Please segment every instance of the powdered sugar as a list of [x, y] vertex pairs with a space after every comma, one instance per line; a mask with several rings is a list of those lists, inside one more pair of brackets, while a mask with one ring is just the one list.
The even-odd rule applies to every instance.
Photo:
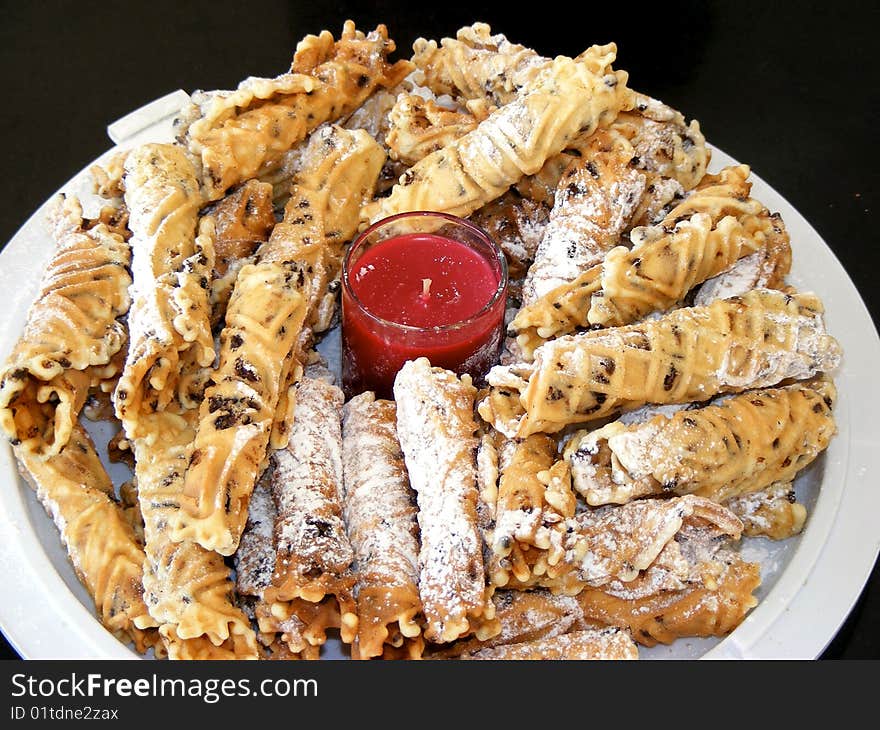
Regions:
[[738, 259], [731, 268], [715, 277], [709, 279], [700, 286], [694, 300], [695, 306], [705, 306], [716, 300], [744, 294], [760, 285], [761, 264], [763, 255], [760, 251]]
[[273, 535], [276, 513], [266, 473], [256, 484], [250, 498], [247, 523], [234, 558], [236, 570], [236, 588], [243, 595], [261, 597], [264, 589], [270, 585], [275, 565], [276, 557]]
[[[762, 347], [753, 349], [751, 358], [746, 362], [728, 346], [714, 376], [725, 390], [757, 388], [773, 385], [787, 378], [806, 379], [819, 372], [827, 372], [836, 368], [840, 358], [839, 344], [826, 334], [820, 311], [811, 308], [812, 294], [787, 295], [777, 291], [758, 289], [743, 295], [742, 300], [755, 305], [764, 322], [762, 331], [765, 335]], [[736, 300], [720, 300], [728, 303]], [[757, 332], [752, 337], [757, 340]], [[776, 336], [767, 337], [766, 333]]]
[[393, 401], [376, 401], [371, 393], [362, 393], [345, 403], [343, 426], [344, 515], [355, 554], [359, 588], [363, 584], [393, 586], [400, 585], [414, 586], [418, 585], [418, 527], [416, 519], [415, 496], [410, 487], [407, 473], [396, 435], [396, 409]]
[[607, 179], [609, 173], [599, 178], [595, 167], [590, 162], [572, 168], [564, 175], [557, 188], [553, 207], [533, 264], [529, 269], [523, 289], [523, 304], [532, 303], [556, 287], [572, 281], [591, 266], [600, 262], [606, 252], [616, 245], [644, 193], [646, 176], [632, 168], [623, 168], [615, 178]]
[[638, 658], [638, 649], [628, 632], [618, 628], [581, 630], [522, 643], [481, 649], [462, 655], [461, 659], [477, 660], [633, 660]]
[[397, 406], [398, 434], [412, 486], [417, 493], [421, 536], [419, 589], [428, 623], [425, 635], [434, 640], [449, 641], [469, 630], [468, 615], [480, 616], [485, 608], [485, 578], [482, 554], [482, 538], [477, 525], [476, 426], [473, 415], [475, 390], [467, 380], [459, 380], [451, 372], [432, 367], [426, 358], [406, 362], [396, 378], [393, 390]]
[[578, 529], [571, 536], [566, 559], [573, 558], [581, 580], [585, 585], [600, 586], [613, 580], [631, 581], [651, 564], [681, 527], [683, 519], [693, 510], [685, 497], [671, 500], [645, 500], [632, 502], [616, 507], [601, 508], [578, 515], [577, 520]]
[[346, 571], [353, 559], [353, 552], [346, 533], [341, 507], [342, 461], [341, 412], [343, 397], [340, 389], [320, 379], [303, 378], [297, 387], [295, 417], [288, 447], [274, 452], [271, 486], [277, 514], [275, 525], [277, 583], [288, 573], [299, 574], [301, 580], [308, 580], [312, 571], [327, 572], [336, 575]]

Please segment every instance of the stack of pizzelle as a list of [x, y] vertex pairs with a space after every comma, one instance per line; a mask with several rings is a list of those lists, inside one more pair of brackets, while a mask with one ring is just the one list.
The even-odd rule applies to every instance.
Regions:
[[[318, 659], [334, 635], [355, 659], [636, 659], [641, 648], [686, 637], [721, 637], [733, 631], [756, 604], [762, 566], [739, 553], [744, 536], [790, 539], [808, 520], [795, 479], [832, 441], [840, 347], [824, 329], [822, 301], [786, 283], [793, 252], [781, 217], [753, 198], [746, 164], [707, 173], [711, 156], [698, 122], [630, 87], [628, 73], [614, 68], [616, 45], [591, 46], [577, 57], [544, 57], [477, 22], [438, 42], [419, 38], [409, 59], [390, 61], [395, 45], [384, 26], [363, 34], [348, 20], [338, 40], [326, 31], [299, 42], [289, 71], [271, 79], [248, 78], [234, 91], [196, 92], [177, 120], [177, 142], [136, 146], [92, 171], [103, 209], [89, 220], [73, 197], [59, 199], [50, 219], [57, 244], [21, 335], [1, 374], [0, 419], [22, 473], [58, 526], [74, 570], [91, 594], [104, 627], [138, 651], [171, 658]], [[346, 399], [316, 345], [336, 326], [341, 261], [356, 232], [385, 216], [421, 208], [469, 217], [499, 241], [511, 271], [508, 339], [483, 388], [420, 357], [403, 366], [389, 401], [365, 392]], [[107, 453], [132, 465], [132, 481], [114, 486], [86, 425], [89, 418], [106, 418], [118, 427]]]

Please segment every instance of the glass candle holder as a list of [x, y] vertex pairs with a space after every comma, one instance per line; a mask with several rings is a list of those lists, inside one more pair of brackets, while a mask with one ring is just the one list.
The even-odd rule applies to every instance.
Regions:
[[416, 211], [395, 215], [372, 224], [358, 236], [347, 252], [342, 269], [342, 380], [346, 398], [371, 389], [379, 398], [391, 398], [394, 377], [407, 360], [425, 356], [433, 365], [471, 376], [478, 386], [499, 356], [503, 340], [508, 277], [506, 258], [496, 242], [478, 226], [449, 214], [427, 211]]

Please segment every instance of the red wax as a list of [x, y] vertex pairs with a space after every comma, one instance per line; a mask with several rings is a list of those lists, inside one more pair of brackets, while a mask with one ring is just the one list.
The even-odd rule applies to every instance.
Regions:
[[479, 377], [487, 371], [497, 356], [503, 333], [504, 296], [497, 296], [503, 274], [498, 263], [465, 243], [438, 234], [421, 232], [398, 235], [373, 245], [356, 258], [347, 272], [348, 291], [343, 292], [343, 366], [344, 386], [349, 396], [365, 390], [374, 390], [379, 397], [390, 397], [394, 376], [406, 360], [424, 356], [434, 365]]

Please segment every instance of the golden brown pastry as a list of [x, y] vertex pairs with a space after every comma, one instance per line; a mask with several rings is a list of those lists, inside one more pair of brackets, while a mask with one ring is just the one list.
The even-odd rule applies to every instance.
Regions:
[[184, 471], [192, 456], [195, 414], [191, 411], [174, 412], [169, 406], [164, 412], [142, 414], [138, 421], [138, 434], [132, 441], [135, 458], [139, 500], [144, 522], [146, 560], [144, 564], [144, 596], [151, 615], [158, 621], [170, 658], [257, 659], [256, 638], [248, 619], [234, 601], [234, 585], [223, 557], [190, 541], [172, 542], [168, 528], [180, 506]]
[[[344, 642], [352, 643], [357, 630], [357, 614], [353, 595], [355, 580], [353, 567], [354, 553], [346, 531], [342, 510], [342, 439], [341, 424], [343, 395], [339, 388], [324, 379], [305, 377], [296, 386], [296, 409], [288, 447], [272, 452], [269, 486], [275, 508], [274, 538], [275, 564], [270, 585], [263, 591], [263, 600], [270, 615], [288, 620], [298, 619], [313, 632], [305, 638], [312, 647], [323, 644], [327, 637], [317, 631], [312, 618], [322, 603], [331, 605], [320, 610], [321, 615], [332, 615]], [[302, 651], [302, 642], [298, 639], [288, 643], [292, 651]]]
[[489, 566], [489, 576], [496, 586], [505, 586], [513, 578], [520, 584], [526, 584], [531, 577], [531, 565], [539, 554], [550, 549], [552, 544], [561, 540], [563, 536], [555, 534], [566, 530], [565, 520], [574, 517], [576, 506], [575, 496], [571, 486], [568, 464], [557, 460], [557, 445], [555, 440], [545, 434], [533, 434], [527, 438], [502, 444], [499, 450], [499, 479], [491, 539], [492, 560]]
[[253, 263], [255, 250], [267, 240], [276, 222], [273, 205], [273, 190], [271, 185], [257, 180], [248, 180], [202, 211], [202, 215], [210, 217], [213, 221], [215, 232], [214, 246], [215, 254], [213, 275], [211, 279], [210, 299], [212, 306], [212, 328], [221, 323], [239, 270], [247, 263]]
[[572, 161], [563, 173], [557, 187], [547, 226], [526, 277], [523, 289], [523, 304], [530, 305], [557, 287], [572, 281], [583, 271], [602, 261], [604, 255], [617, 244], [623, 232], [627, 229], [645, 190], [646, 176], [630, 163], [635, 153], [629, 141], [610, 130], [599, 130], [590, 136], [581, 156]]
[[[633, 231], [633, 239], [644, 241], [632, 249], [618, 247], [609, 252], [602, 263], [601, 292], [593, 294], [586, 319], [589, 324], [608, 327], [629, 324], [652, 312], [666, 310], [678, 303], [697, 285], [728, 269], [742, 257], [760, 250], [779, 247], [773, 241], [778, 238], [787, 241], [788, 236], [779, 216], [773, 217], [763, 205], [751, 198], [733, 200], [721, 218], [705, 213], [695, 213], [685, 220], [667, 217], [661, 224], [663, 231]], [[691, 204], [696, 207], [700, 192], [691, 195]], [[734, 207], [741, 208], [736, 214], [729, 211]]]
[[304, 273], [309, 260], [298, 260], [296, 267], [269, 263], [245, 266], [240, 272], [226, 312], [226, 325], [220, 339], [221, 358], [201, 405], [193, 462], [187, 467], [180, 520], [173, 526], [175, 539], [193, 539], [208, 548], [230, 556], [236, 549], [247, 514], [247, 504], [264, 457], [276, 408], [289, 368], [296, 367], [291, 354], [307, 314], [307, 297], [298, 288], [296, 272]]
[[[757, 601], [753, 593], [760, 583], [760, 565], [743, 560], [731, 546], [741, 535], [742, 523], [726, 509], [707, 500], [691, 497], [668, 500], [642, 500], [625, 506], [590, 510], [571, 521], [572, 534], [561, 570], [546, 588], [498, 590], [493, 597], [502, 631], [490, 639], [465, 638], [431, 652], [428, 657], [446, 658], [511, 644], [519, 644], [607, 626], [626, 630], [642, 645], [649, 646], [687, 636], [724, 636], [738, 626]], [[577, 560], [581, 560], [580, 569], [571, 570]]]
[[774, 385], [788, 378], [804, 379], [836, 368], [841, 354], [838, 342], [824, 331], [822, 302], [811, 293], [787, 294], [773, 290], [754, 290], [740, 297], [717, 301], [706, 307], [682, 308], [643, 323], [558, 337], [537, 348], [533, 363], [493, 367], [488, 375], [489, 393], [479, 404], [480, 415], [507, 436], [523, 437], [538, 431], [555, 432], [570, 424], [590, 421], [649, 403], [663, 404], [707, 400], [715, 395]]
[[376, 398], [370, 391], [353, 397], [344, 406], [342, 454], [344, 479], [344, 518], [355, 556], [358, 632], [352, 648], [352, 658], [365, 659], [382, 656], [387, 645], [407, 648], [411, 655], [420, 656], [424, 642], [421, 636], [421, 602], [418, 585], [419, 533], [415, 500], [397, 436], [395, 402]]
[[354, 23], [348, 20], [338, 41], [327, 31], [305, 37], [297, 46], [290, 72], [271, 79], [249, 77], [233, 92], [195, 93], [191, 108], [182, 116], [179, 136], [192, 154], [201, 162], [201, 176], [206, 200], [216, 200], [237, 183], [267, 174], [280, 164], [286, 152], [324, 122], [333, 122], [351, 113], [378, 87], [394, 87], [408, 74], [412, 66], [405, 59], [389, 65], [387, 55], [396, 49], [383, 24], [368, 34], [356, 30]]
[[472, 131], [421, 160], [406, 171], [388, 196], [364, 207], [361, 221], [366, 224], [399, 212], [427, 209], [465, 216], [502, 194], [521, 177], [538, 171], [547, 158], [561, 151], [576, 133], [606, 125], [631, 102], [631, 94], [626, 87], [627, 73], [611, 69], [617, 49], [612, 45], [593, 47], [576, 60], [560, 56], [539, 73], [515, 98], [492, 113]]
[[[711, 155], [697, 120], [687, 123], [680, 112], [657, 100], [635, 91], [632, 109], [621, 111], [606, 129], [622, 148], [624, 140], [632, 149], [632, 157], [629, 164], [645, 176], [644, 192], [632, 216], [633, 222], [638, 225], [654, 223], [703, 179]], [[515, 187], [520, 194], [534, 201], [552, 205], [563, 174], [567, 168], [589, 153], [592, 134], [579, 134], [557, 155], [550, 158], [538, 172], [519, 181]]]
[[[741, 296], [751, 289], [766, 288], [786, 290], [786, 278], [790, 272], [792, 256], [789, 238], [784, 232], [784, 224], [778, 215], [774, 213], [774, 234], [767, 241], [766, 246], [757, 252], [741, 258], [729, 269], [703, 283], [695, 292], [692, 302], [697, 306], [704, 306], [717, 299]], [[776, 225], [780, 230], [776, 232]]]
[[519, 311], [511, 324], [512, 329], [519, 332], [518, 343], [528, 357], [544, 340], [582, 328], [594, 326], [620, 326], [634, 322], [653, 312], [664, 311], [681, 302], [695, 286], [729, 269], [741, 258], [759, 251], [780, 251], [788, 249], [788, 236], [780, 217], [772, 214], [759, 202], [749, 197], [749, 167], [741, 165], [727, 168], [713, 178], [718, 183], [701, 185], [687, 199], [687, 214], [678, 206], [656, 226], [634, 228], [630, 235], [636, 245], [630, 249], [619, 245], [606, 253], [600, 264], [585, 271], [569, 282], [559, 285]]
[[[666, 499], [656, 498], [635, 500], [622, 505], [614, 505], [582, 511], [569, 521], [566, 530], [531, 571], [538, 578], [531, 584], [551, 589], [554, 593], [577, 594], [586, 586], [601, 587], [617, 581], [627, 585], [639, 578], [656, 562], [678, 556], [674, 553], [681, 531], [696, 524], [708, 523], [716, 533], [738, 540], [743, 528], [741, 521], [731, 512], [714, 501], [692, 495], [686, 495]], [[684, 567], [679, 560], [672, 562], [672, 569], [680, 574]]]
[[443, 106], [418, 94], [400, 94], [389, 114], [389, 127], [386, 137], [386, 143], [391, 157], [407, 165], [412, 165], [433, 152], [442, 148], [476, 128], [480, 120], [468, 111], [461, 111]]
[[21, 474], [29, 483], [47, 512], [55, 521], [75, 573], [94, 600], [101, 623], [120, 640], [133, 642], [136, 650], [142, 653], [159, 642], [157, 623], [149, 614], [143, 595], [143, 571], [144, 553], [136, 535], [113, 496], [113, 485], [86, 430], [76, 423], [67, 443], [57, 454], [44, 458], [18, 445], [14, 450]]
[[476, 391], [467, 375], [457, 379], [455, 373], [431, 366], [426, 357], [406, 362], [396, 377], [393, 390], [397, 408], [397, 430], [411, 484], [417, 496], [421, 542], [419, 556], [419, 590], [426, 622], [424, 632], [426, 639], [439, 643], [448, 642], [481, 628], [490, 633], [497, 631], [497, 627], [484, 627], [494, 614], [486, 581], [477, 511], [478, 494], [476, 469], [477, 431], [473, 410]]
[[420, 73], [424, 84], [439, 96], [444, 94], [469, 100], [480, 100], [499, 107], [513, 100], [522, 87], [534, 80], [535, 75], [550, 63], [550, 59], [540, 56], [532, 49], [511, 42], [502, 34], [492, 34], [489, 24], [478, 22], [458, 29], [455, 38], [442, 38], [440, 43], [420, 37], [414, 42], [412, 61]]
[[123, 150], [114, 151], [103, 161], [92, 166], [89, 171], [94, 183], [94, 192], [101, 197], [109, 199], [121, 199], [124, 195], [124, 165], [128, 150]]
[[267, 240], [276, 222], [272, 202], [272, 189], [269, 184], [253, 179], [248, 180], [202, 211], [203, 215], [211, 216], [215, 223], [215, 276], [222, 276], [235, 261], [249, 257], [261, 244]]
[[806, 507], [799, 502], [792, 483], [776, 482], [762, 489], [746, 492], [725, 501], [724, 505], [740, 518], [744, 525], [743, 534], [751, 537], [764, 536], [776, 540], [783, 540], [800, 533], [804, 526], [807, 516]]
[[302, 167], [295, 180], [299, 188], [317, 191], [326, 197], [324, 204], [328, 211], [325, 223], [325, 242], [320, 263], [316, 268], [308, 324], [313, 333], [322, 333], [328, 328], [331, 314], [337, 303], [331, 284], [339, 282], [345, 248], [357, 231], [359, 211], [363, 204], [373, 197], [376, 184], [386, 157], [385, 150], [363, 130], [351, 130], [335, 125], [324, 125], [313, 134], [303, 155]]
[[259, 248], [257, 262], [240, 269], [225, 315], [225, 326], [220, 337], [220, 358], [201, 405], [195, 448], [196, 458], [187, 470], [181, 511], [173, 528], [174, 539], [192, 539], [207, 548], [229, 556], [235, 552], [246, 521], [248, 501], [270, 442], [273, 448], [285, 447], [293, 405], [287, 391], [300, 376], [311, 332], [330, 281], [337, 275], [343, 245], [354, 231], [361, 202], [371, 194], [384, 154], [366, 132], [327, 126], [312, 134], [306, 158], [312, 161], [301, 171], [281, 222], [275, 225], [268, 241]]
[[126, 333], [121, 319], [129, 309], [130, 249], [122, 235], [105, 223], [85, 220], [77, 198], [58, 196], [50, 210], [50, 221], [56, 247], [43, 273], [37, 298], [30, 306], [24, 328], [0, 373], [0, 425], [4, 434], [20, 449], [47, 457], [58, 454], [70, 437], [89, 386], [98, 375], [97, 369], [108, 365], [125, 345]]
[[260, 640], [268, 649], [270, 659], [320, 660], [322, 646], [326, 643], [328, 630], [339, 629], [342, 625], [339, 605], [331, 596], [321, 601], [313, 602], [300, 598], [281, 601], [261, 602], [256, 605], [256, 617], [260, 635]]
[[202, 202], [195, 170], [183, 151], [174, 145], [147, 144], [130, 151], [125, 163], [126, 203], [130, 212], [129, 226], [132, 232], [132, 302], [128, 317], [129, 343], [125, 366], [114, 392], [114, 407], [130, 439], [137, 432], [137, 420], [141, 414], [160, 411], [176, 398], [182, 360], [188, 351], [198, 366], [207, 367], [213, 362], [214, 352], [207, 287], [213, 266], [213, 223], [205, 218], [197, 233], [198, 212]]
[[495, 591], [492, 597], [495, 608], [495, 615], [501, 627], [500, 633], [483, 640], [470, 636], [448, 644], [429, 647], [428, 658], [453, 658], [463, 654], [489, 648], [534, 641], [538, 639], [554, 637], [567, 632], [577, 624], [582, 624], [582, 612], [575, 597], [562, 594], [554, 594], [548, 590], [539, 588], [532, 590], [518, 590], [500, 589]]
[[[510, 102], [551, 60], [524, 46], [512, 43], [502, 34], [493, 34], [486, 23], [476, 23], [458, 30], [455, 38], [444, 38], [439, 42], [418, 38], [414, 44], [413, 62], [421, 74], [423, 82], [437, 95], [449, 95], [464, 100], [469, 107], [474, 102], [497, 107]], [[651, 223], [654, 213], [685, 191], [694, 187], [703, 176], [711, 156], [697, 121], [687, 123], [680, 112], [644, 94], [636, 93], [632, 110], [621, 112], [609, 126], [633, 145], [635, 159], [632, 164], [648, 175], [648, 190], [639, 205], [637, 217]], [[564, 170], [575, 160], [583, 156], [589, 135], [578, 134], [567, 149], [548, 159], [540, 171], [519, 181], [516, 187], [522, 195], [534, 201], [552, 205], [555, 191]]]
[[135, 458], [135, 470], [140, 508], [144, 522], [144, 598], [151, 615], [158, 623], [169, 657], [257, 658], [255, 636], [245, 615], [233, 603], [233, 585], [223, 557], [190, 542], [173, 543], [169, 527], [179, 511], [184, 472], [192, 456], [195, 412], [180, 407], [178, 385], [188, 379], [190, 372], [211, 365], [214, 354], [206, 283], [213, 268], [213, 221], [203, 222], [198, 238], [195, 231], [201, 200], [194, 168], [178, 146], [150, 144], [133, 149], [125, 159], [125, 197], [129, 209], [133, 260], [132, 302], [128, 317], [130, 342], [125, 365], [113, 395], [115, 409]]
[[658, 415], [643, 423], [626, 426], [617, 420], [595, 431], [577, 433], [566, 445], [565, 458], [570, 461], [575, 489], [592, 505], [624, 502], [647, 495], [692, 493], [720, 502], [765, 488], [776, 482], [788, 483], [826, 448], [837, 430], [831, 408], [837, 394], [832, 381], [812, 380], [783, 387], [752, 390], [725, 399], [714, 405], [678, 411], [670, 417]]
[[[509, 42], [500, 34], [492, 36], [484, 23], [460, 29], [456, 39], [443, 38], [439, 47], [436, 42], [417, 38], [413, 60], [425, 76], [422, 81], [437, 95], [452, 95], [463, 108], [450, 111], [432, 102], [424, 103], [412, 97], [412, 101], [401, 100], [395, 111], [399, 118], [393, 123], [401, 129], [402, 139], [397, 143], [418, 153], [406, 155], [406, 162], [413, 164], [432, 151], [420, 143], [423, 139], [432, 143], [442, 136], [443, 147], [467, 133], [490, 112], [502, 104], [511, 101], [525, 84], [533, 80], [538, 72], [551, 64], [551, 59], [539, 56], [532, 50]], [[704, 141], [695, 122], [688, 129], [690, 139], [683, 142], [668, 132], [671, 121], [684, 123], [681, 115], [656, 101], [637, 94], [639, 106], [651, 108], [652, 116], [662, 123], [652, 122], [659, 131], [652, 130], [653, 134], [638, 134], [640, 125], [629, 122], [624, 125], [626, 139], [634, 138], [646, 155], [645, 164], [634, 165], [643, 169], [650, 168], [654, 160], [665, 155], [672, 159], [676, 149], [674, 143], [695, 150], [689, 156], [707, 155]], [[518, 195], [535, 204], [552, 206], [557, 186], [565, 169], [583, 155], [591, 135], [580, 133], [571, 140], [563, 151], [548, 158], [538, 172], [522, 177], [514, 186]], [[657, 191], [640, 204], [640, 210], [646, 209], [651, 201], [661, 207], [683, 190], [679, 184], [673, 192], [663, 197], [667, 188], [658, 178]], [[689, 175], [701, 169], [699, 159], [693, 161]], [[646, 122], [646, 117], [634, 112], [630, 116]]]
[[458, 658], [462, 660], [541, 660], [562, 661], [585, 660], [638, 660], [638, 648], [627, 631], [614, 627], [600, 629], [586, 629], [515, 644], [508, 644], [495, 647], [478, 649], [472, 652], [461, 654]]
[[[682, 113], [659, 100], [637, 92], [632, 111], [622, 111], [612, 124], [611, 129], [629, 140], [633, 147], [637, 159], [633, 164], [646, 173], [649, 185], [663, 186], [665, 181], [675, 181], [680, 191], [690, 191], [702, 183], [712, 156], [697, 120], [686, 121]], [[658, 190], [646, 190], [646, 195], [634, 220], [653, 223], [652, 207], [661, 208], [675, 197], [662, 198], [669, 194]]]
[[679, 552], [689, 554], [685, 559], [686, 571], [684, 578], [669, 580], [669, 571], [661, 568], [647, 573], [629, 584], [618, 583], [597, 588], [587, 586], [576, 596], [586, 625], [593, 626], [598, 623], [627, 629], [639, 644], [650, 647], [659, 643], [669, 644], [681, 637], [724, 637], [737, 628], [758, 602], [754, 594], [761, 582], [760, 565], [743, 559], [731, 550], [719, 550], [715, 532], [687, 530]]

